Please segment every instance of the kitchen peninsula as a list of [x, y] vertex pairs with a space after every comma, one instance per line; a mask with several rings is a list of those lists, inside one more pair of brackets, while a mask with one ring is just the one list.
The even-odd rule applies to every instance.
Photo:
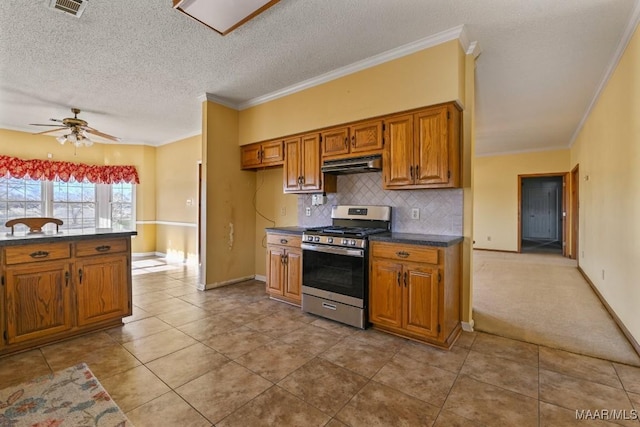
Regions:
[[106, 229], [72, 230], [55, 233], [36, 233], [8, 234], [0, 236], [0, 268], [1, 272], [0, 313], [0, 355], [23, 350], [88, 332], [122, 324], [122, 318], [131, 314], [132, 285], [131, 272], [131, 237], [137, 232]]

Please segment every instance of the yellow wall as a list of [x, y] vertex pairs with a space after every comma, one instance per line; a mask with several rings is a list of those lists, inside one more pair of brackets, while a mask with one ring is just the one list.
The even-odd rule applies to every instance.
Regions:
[[158, 222], [156, 226], [157, 232], [157, 242], [156, 251], [165, 254], [171, 259], [196, 262], [197, 258], [198, 176], [198, 163], [201, 158], [202, 135], [192, 137], [161, 146], [156, 149], [156, 167], [154, 177], [157, 190], [155, 209], [155, 217]]
[[431, 48], [336, 79], [318, 86], [241, 111], [239, 141], [241, 145], [333, 125], [454, 100], [463, 100], [464, 74], [459, 73], [464, 70], [464, 58], [458, 41], [454, 40]]
[[571, 166], [579, 165], [580, 174], [579, 191], [579, 247], [578, 260], [581, 267], [638, 343], [640, 339], [640, 312], [637, 305], [640, 300], [640, 290], [637, 265], [640, 258], [640, 30], [637, 29], [617, 67], [595, 105], [571, 150]]
[[251, 202], [256, 188], [256, 176], [254, 172], [240, 170], [240, 151], [237, 144], [238, 136], [238, 111], [205, 100], [202, 107], [203, 115], [202, 153], [203, 171], [203, 209], [202, 213], [203, 229], [202, 253], [203, 265], [199, 284], [206, 287], [215, 287], [241, 279], [253, 277], [255, 273], [255, 213]]
[[[51, 153], [53, 160], [102, 165], [135, 165], [140, 177], [140, 183], [136, 188], [137, 201], [136, 208], [136, 220], [153, 220], [155, 213], [155, 148], [139, 145], [103, 144], [97, 143], [90, 147], [76, 148], [68, 144], [60, 145], [53, 136], [35, 135], [24, 132], [0, 129], [0, 153], [24, 159], [47, 159], [47, 154]], [[152, 226], [137, 227], [138, 235], [132, 239], [132, 252], [149, 252], [155, 250], [155, 231]]]
[[480, 157], [475, 158], [474, 164], [473, 215], [474, 220], [473, 233], [475, 243], [474, 248], [510, 251], [517, 251], [518, 247], [518, 175], [549, 173], [567, 173], [570, 169], [570, 153], [568, 149], [494, 156]]
[[266, 227], [283, 226], [295, 226], [298, 224], [297, 199], [297, 195], [288, 194], [284, 194], [282, 189], [283, 181], [283, 173], [282, 168], [275, 168], [271, 169], [261, 170], [256, 172], [255, 219], [256, 237], [255, 250], [255, 271], [256, 275], [264, 276], [266, 273], [266, 234], [264, 230]]

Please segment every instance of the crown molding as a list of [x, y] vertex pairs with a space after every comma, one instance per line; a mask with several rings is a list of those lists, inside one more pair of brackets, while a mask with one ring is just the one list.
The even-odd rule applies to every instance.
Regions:
[[231, 101], [225, 98], [206, 92], [198, 97], [198, 99], [201, 103], [205, 101], [210, 101], [227, 107], [233, 109], [238, 110], [238, 104]]
[[572, 147], [590, 115], [603, 90], [609, 81], [624, 54], [627, 47], [636, 30], [640, 21], [640, 1], [636, 1], [635, 6], [628, 24], [626, 27], [611, 61], [586, 110], [571, 137], [569, 141], [569, 148]]
[[238, 104], [236, 108], [242, 110], [302, 91], [336, 79], [389, 61], [394, 60], [431, 47], [456, 39], [460, 40], [463, 49], [467, 51], [471, 45], [468, 41], [464, 25], [460, 25], [425, 38], [409, 43], [374, 56], [337, 69], [288, 87]]

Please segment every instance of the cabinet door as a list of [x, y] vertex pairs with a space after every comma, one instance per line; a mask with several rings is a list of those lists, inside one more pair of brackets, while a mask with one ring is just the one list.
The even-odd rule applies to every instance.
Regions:
[[438, 337], [438, 302], [439, 298], [438, 287], [438, 269], [434, 268], [423, 267], [419, 265], [404, 264], [403, 283], [405, 291], [403, 328], [414, 333], [427, 337]]
[[302, 249], [287, 249], [286, 252], [285, 264], [286, 268], [286, 277], [284, 291], [284, 296], [297, 300], [301, 300], [302, 267]]
[[351, 152], [363, 155], [369, 153], [373, 154], [378, 153], [382, 150], [382, 121], [378, 120], [378, 121], [367, 122], [351, 126], [350, 130], [351, 140]]
[[270, 166], [282, 164], [284, 159], [283, 142], [282, 140], [276, 140], [274, 141], [266, 142], [261, 144], [261, 153], [260, 157], [263, 166]]
[[98, 256], [84, 259], [76, 263], [76, 282], [78, 325], [82, 326], [123, 317], [131, 314], [129, 303], [129, 293], [127, 284], [128, 272], [127, 255], [115, 255], [113, 256]]
[[413, 184], [414, 180], [414, 174], [413, 155], [414, 151], [413, 132], [413, 115], [396, 116], [390, 119], [385, 122], [386, 134], [386, 139], [387, 143], [383, 152], [383, 188], [388, 188], [401, 187]]
[[401, 264], [381, 260], [373, 259], [371, 267], [369, 298], [369, 315], [371, 323], [397, 327], [402, 327], [402, 288], [401, 284], [402, 268]]
[[285, 160], [283, 170], [283, 190], [285, 193], [290, 192], [294, 192], [300, 189], [300, 182], [302, 174], [300, 169], [301, 163], [300, 138], [292, 138], [284, 141]]
[[268, 293], [282, 295], [284, 291], [284, 282], [285, 278], [284, 273], [284, 249], [277, 246], [269, 246], [267, 248], [267, 281], [266, 285]]
[[261, 163], [261, 148], [260, 144], [250, 144], [252, 145], [241, 146], [241, 168], [245, 169], [246, 168], [258, 167]]
[[322, 190], [322, 179], [320, 153], [320, 138], [319, 134], [310, 134], [301, 137], [301, 153], [302, 177], [301, 190], [305, 191]]
[[450, 172], [449, 165], [449, 153], [447, 129], [447, 106], [426, 110], [415, 115], [415, 155], [416, 179], [415, 183], [419, 185], [432, 184], [447, 184]]
[[13, 344], [39, 338], [69, 330], [72, 326], [72, 317], [69, 264], [65, 262], [45, 263], [22, 267], [10, 267], [5, 270], [7, 280], [5, 293], [7, 330], [7, 344]]
[[350, 145], [349, 136], [349, 128], [343, 127], [322, 132], [322, 157], [325, 158], [339, 155], [348, 154]]

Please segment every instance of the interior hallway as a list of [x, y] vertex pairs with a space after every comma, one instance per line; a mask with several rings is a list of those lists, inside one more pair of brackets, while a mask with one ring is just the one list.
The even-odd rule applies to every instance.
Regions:
[[595, 357], [611, 360], [640, 367], [640, 358], [621, 331], [577, 268], [577, 262], [559, 255], [547, 254], [522, 254], [475, 250], [474, 254], [473, 287], [474, 323], [477, 330]]
[[[0, 389], [83, 361], [87, 363], [105, 388], [137, 427], [162, 425], [217, 426], [301, 425], [352, 426], [400, 425], [471, 426], [513, 425], [533, 426], [583, 425], [575, 420], [575, 409], [640, 409], [640, 368], [588, 357], [483, 333], [464, 333], [449, 352], [372, 330], [359, 330], [303, 313], [297, 308], [267, 299], [262, 282], [251, 281], [205, 292], [195, 290], [195, 269], [151, 259], [134, 262], [134, 313], [123, 326], [0, 359]], [[623, 425], [639, 425], [626, 420]]]

